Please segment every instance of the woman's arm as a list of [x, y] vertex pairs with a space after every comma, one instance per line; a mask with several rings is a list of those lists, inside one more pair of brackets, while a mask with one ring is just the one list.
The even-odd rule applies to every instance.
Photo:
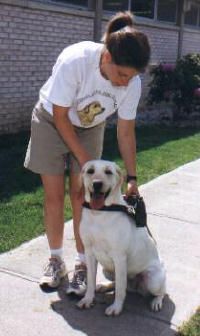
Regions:
[[[134, 176], [136, 176], [136, 148], [135, 127], [135, 120], [126, 120], [118, 118], [117, 133], [119, 149], [127, 171], [127, 175]], [[127, 195], [132, 194], [136, 194], [140, 193], [138, 191], [137, 184], [135, 178], [128, 183], [128, 186]]]
[[68, 115], [69, 109], [68, 107], [62, 107], [57, 105], [53, 105], [53, 117], [55, 125], [58, 131], [62, 137], [67, 146], [77, 159], [81, 167], [82, 167], [84, 163], [91, 159], [89, 155], [82, 146], [82, 145], [77, 136], [74, 130], [74, 128], [70, 120]]

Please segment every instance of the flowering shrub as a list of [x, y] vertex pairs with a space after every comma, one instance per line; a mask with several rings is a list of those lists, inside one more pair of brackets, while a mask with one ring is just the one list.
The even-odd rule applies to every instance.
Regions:
[[200, 86], [198, 89], [197, 87], [194, 91], [194, 97], [199, 97], [200, 99]]
[[148, 103], [151, 104], [158, 103], [164, 101], [173, 103], [176, 108], [174, 110], [175, 117], [179, 118], [182, 116], [188, 115], [194, 111], [200, 113], [200, 54], [189, 54], [182, 58], [178, 60], [175, 65], [171, 64], [161, 64], [153, 69], [150, 74], [154, 77], [149, 85], [150, 87], [148, 98]]

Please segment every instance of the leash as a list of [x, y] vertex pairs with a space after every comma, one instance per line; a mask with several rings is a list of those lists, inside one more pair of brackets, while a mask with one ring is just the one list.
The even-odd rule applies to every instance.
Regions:
[[[152, 239], [156, 242], [147, 224], [147, 216], [145, 204], [143, 199], [141, 196], [133, 195], [132, 196], [128, 196], [128, 197], [124, 196], [124, 199], [127, 203], [127, 205], [115, 204], [113, 204], [109, 206], [105, 206], [95, 211], [115, 211], [122, 212], [129, 216], [131, 219], [135, 221], [136, 225], [136, 227], [140, 228], [142, 227], [146, 227], [148, 232]], [[89, 202], [85, 202], [81, 205], [87, 209], [91, 209]]]

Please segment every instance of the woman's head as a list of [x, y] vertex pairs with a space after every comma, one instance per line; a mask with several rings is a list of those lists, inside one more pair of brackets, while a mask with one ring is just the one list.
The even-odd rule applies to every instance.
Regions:
[[143, 33], [136, 30], [133, 25], [133, 17], [130, 12], [121, 12], [117, 14], [109, 21], [107, 29], [103, 39], [105, 45], [111, 56], [112, 60], [116, 65], [128, 67], [136, 69], [139, 72], [143, 72], [148, 64], [150, 59], [150, 47], [147, 36]]

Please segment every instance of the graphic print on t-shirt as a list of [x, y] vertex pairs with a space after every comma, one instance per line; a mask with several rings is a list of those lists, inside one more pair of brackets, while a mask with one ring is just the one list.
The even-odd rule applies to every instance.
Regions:
[[96, 101], [94, 101], [87, 105], [82, 109], [77, 111], [78, 113], [79, 119], [82, 126], [88, 126], [92, 124], [96, 116], [104, 112], [105, 110], [105, 108], [101, 106], [100, 102]]

